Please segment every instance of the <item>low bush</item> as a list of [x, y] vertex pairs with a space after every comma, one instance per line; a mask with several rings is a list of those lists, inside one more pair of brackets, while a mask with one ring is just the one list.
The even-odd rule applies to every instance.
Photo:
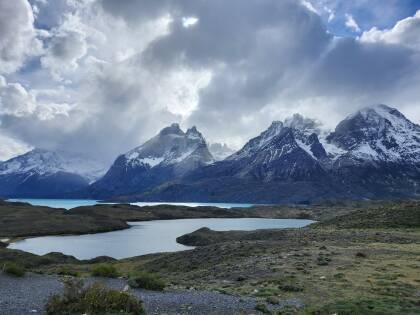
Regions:
[[362, 252], [358, 252], [354, 255], [358, 258], [365, 258], [368, 256], [364, 253]]
[[264, 314], [271, 314], [270, 310], [268, 308], [265, 304], [261, 303], [257, 303], [259, 304], [256, 304], [255, 309], [256, 310]]
[[8, 273], [6, 274], [12, 275], [18, 277], [22, 277], [25, 275], [25, 271], [26, 272], [24, 267], [13, 262], [5, 262], [2, 268], [3, 272]]
[[325, 266], [329, 265], [329, 264], [331, 261], [332, 260], [328, 257], [327, 257], [320, 255], [319, 257], [318, 255], [317, 261], [317, 265], [321, 266]]
[[166, 285], [165, 281], [161, 279], [158, 275], [150, 273], [142, 272], [143, 273], [138, 273], [130, 277], [129, 281], [128, 282], [129, 286], [133, 288], [140, 288], [148, 290], [157, 291], [163, 291]]
[[280, 302], [279, 298], [273, 296], [269, 296], [271, 297], [266, 298], [266, 302], [267, 302], [274, 305], [278, 305]]
[[101, 284], [97, 283], [85, 288], [81, 280], [72, 280], [66, 282], [63, 296], [56, 295], [52, 296], [46, 304], [45, 311], [46, 315], [59, 315], [82, 314], [97, 315], [112, 314], [141, 315], [145, 314], [142, 302], [138, 300], [127, 292], [122, 292], [115, 290], [110, 290]]
[[114, 265], [108, 264], [100, 264], [92, 267], [91, 271], [92, 275], [98, 277], [115, 278], [119, 276], [119, 274], [117, 270]]
[[332, 314], [349, 315], [358, 314], [381, 315], [406, 314], [418, 314], [418, 306], [409, 301], [405, 301], [401, 299], [390, 299], [382, 298], [378, 299], [360, 298], [361, 299], [355, 298], [354, 299], [337, 301], [327, 305], [317, 312], [324, 314]]
[[257, 290], [259, 291], [255, 293], [255, 296], [260, 297], [268, 297], [277, 295], [281, 293], [279, 289], [275, 287], [264, 287], [266, 288], [261, 288]]
[[300, 286], [296, 284], [289, 283], [287, 284], [283, 284], [279, 285], [279, 289], [285, 292], [301, 292], [305, 290]]
[[69, 268], [69, 267], [66, 266], [59, 269], [58, 268], [57, 274], [59, 275], [66, 276], [79, 277], [80, 275], [80, 273]]

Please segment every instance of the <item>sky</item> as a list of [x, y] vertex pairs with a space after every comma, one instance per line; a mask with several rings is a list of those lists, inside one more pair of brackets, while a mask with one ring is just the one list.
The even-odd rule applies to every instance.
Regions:
[[341, 119], [363, 107], [381, 103], [397, 108], [415, 123], [420, 123], [420, 0], [140, 0], [0, 0], [0, 160], [4, 160], [34, 148], [77, 152], [109, 163], [119, 155], [139, 145], [173, 122], [179, 122], [184, 129], [196, 125], [209, 142], [225, 143], [238, 150], [248, 139], [257, 135], [269, 126], [273, 120], [282, 120], [296, 113], [319, 120], [326, 130], [333, 129]]

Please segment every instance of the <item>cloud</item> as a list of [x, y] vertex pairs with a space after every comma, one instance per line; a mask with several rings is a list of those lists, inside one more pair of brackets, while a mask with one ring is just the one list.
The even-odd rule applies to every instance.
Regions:
[[71, 107], [67, 104], [56, 104], [52, 103], [46, 104], [42, 103], [38, 103], [34, 94], [28, 91], [19, 83], [7, 83], [4, 77], [0, 76], [0, 116], [11, 116], [18, 118], [31, 117], [42, 121], [54, 119], [58, 115], [66, 115]]
[[0, 1], [0, 73], [6, 74], [11, 73], [21, 68], [27, 57], [40, 54], [42, 48], [42, 44], [37, 38], [37, 33], [33, 25], [34, 21], [34, 18], [31, 6], [26, 0], [15, 0], [11, 1]]
[[[330, 22], [344, 26], [344, 11], [356, 18], [362, 29], [364, 24], [352, 10], [343, 11], [345, 1], [338, 7], [330, 1], [260, 0], [202, 0], [121, 0], [61, 0], [44, 2], [34, 0], [37, 10], [34, 30], [44, 47], [38, 59], [32, 57], [22, 69], [3, 77], [0, 98], [0, 132], [33, 147], [72, 150], [111, 162], [117, 155], [142, 143], [170, 123], [179, 122], [185, 127], [196, 125], [211, 142], [223, 142], [237, 148], [270, 125], [271, 121], [282, 119], [296, 112], [318, 119], [331, 128], [344, 116], [361, 107], [375, 103], [386, 103], [401, 109], [413, 120], [420, 121], [418, 110], [420, 75], [420, 62], [417, 38], [417, 15], [384, 29], [375, 28], [363, 33], [360, 38], [336, 36], [326, 25], [328, 17], [336, 15]], [[25, 63], [26, 56], [21, 56], [20, 65]]]
[[84, 26], [80, 21], [77, 16], [67, 15], [64, 22], [50, 32], [50, 38], [45, 53], [41, 59], [42, 66], [51, 70], [53, 74], [56, 78], [60, 78], [60, 75], [70, 71], [75, 71], [79, 65], [78, 63], [80, 59], [86, 55], [88, 48], [86, 31]]
[[369, 29], [375, 26], [381, 29], [390, 27], [400, 20], [414, 13], [413, 8], [418, 8], [417, 0], [408, 0], [404, 1], [398, 0], [354, 0], [350, 1], [346, 0], [310, 0], [312, 5], [319, 13], [328, 26], [331, 32], [341, 35], [348, 34], [345, 29], [343, 31], [343, 25], [345, 25], [347, 19], [346, 15], [350, 15], [356, 20], [359, 27], [363, 30]]
[[0, 134], [0, 142], [2, 145], [2, 147], [0, 151], [0, 161], [5, 161], [17, 155], [26, 153], [27, 152], [31, 149], [31, 147], [13, 138], [3, 134]]
[[361, 30], [359, 26], [352, 15], [350, 14], [346, 14], [346, 21], [345, 23], [346, 27], [350, 29], [355, 32], [360, 32]]
[[394, 27], [390, 29], [381, 30], [375, 27], [372, 28], [368, 31], [362, 33], [361, 39], [363, 42], [370, 43], [377, 43], [379, 42], [393, 44], [397, 44], [409, 47], [418, 51], [420, 51], [420, 10], [418, 10], [414, 16], [406, 18], [396, 23]]

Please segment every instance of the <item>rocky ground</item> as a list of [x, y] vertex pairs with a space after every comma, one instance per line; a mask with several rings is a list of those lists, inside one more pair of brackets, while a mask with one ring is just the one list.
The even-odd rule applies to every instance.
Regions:
[[[189, 314], [193, 315], [210, 314], [258, 314], [254, 307], [259, 303], [257, 299], [250, 297], [240, 297], [213, 292], [193, 290], [183, 291], [169, 291], [164, 293], [148, 291], [136, 289], [130, 289], [130, 293], [144, 302], [145, 307], [147, 314], [154, 314], [158, 315], [167, 314]], [[59, 276], [49, 275], [28, 274], [22, 279], [6, 275], [0, 273], [0, 314], [8, 315], [42, 314], [44, 306], [49, 297], [54, 294], [61, 294], [63, 291], [63, 286]], [[103, 282], [110, 288], [122, 290], [127, 286], [126, 280], [118, 279], [91, 278], [86, 278], [86, 284], [94, 282]], [[291, 299], [280, 302], [281, 304], [270, 306], [271, 311], [279, 310], [285, 305], [301, 306], [300, 300]]]
[[[282, 309], [284, 314], [366, 314], [387, 315], [420, 313], [420, 203], [415, 201], [394, 203], [362, 203], [358, 205], [339, 204], [308, 207], [293, 207], [285, 211], [283, 207], [267, 207], [263, 215], [295, 215], [320, 219], [320, 222], [303, 229], [220, 232], [203, 229], [178, 238], [179, 242], [197, 247], [193, 250], [174, 253], [148, 255], [117, 261], [104, 257], [89, 261], [79, 261], [74, 258], [58, 254], [51, 254], [42, 257], [8, 249], [0, 246], [0, 262], [15, 261], [25, 265], [30, 270], [44, 275], [28, 274], [22, 279], [0, 276], [0, 313], [11, 314], [20, 304], [26, 308], [19, 311], [42, 310], [42, 305], [49, 294], [62, 290], [57, 274], [64, 270], [90, 279], [91, 269], [99, 263], [113, 264], [124, 277], [138, 271], [159, 274], [168, 284], [165, 294], [133, 290], [133, 294], [145, 301], [147, 313], [154, 314], [253, 314], [257, 305], [262, 310], [276, 314]], [[160, 210], [128, 210], [131, 215], [154, 216], [158, 213], [172, 218], [189, 212], [180, 209], [160, 208]], [[122, 213], [127, 216], [126, 209], [108, 207], [104, 211], [109, 219]], [[122, 288], [125, 284], [124, 280], [107, 280], [108, 286]], [[82, 215], [90, 210], [80, 207], [76, 215]], [[100, 215], [99, 208], [94, 207], [93, 216]], [[284, 303], [289, 304], [285, 313]]]

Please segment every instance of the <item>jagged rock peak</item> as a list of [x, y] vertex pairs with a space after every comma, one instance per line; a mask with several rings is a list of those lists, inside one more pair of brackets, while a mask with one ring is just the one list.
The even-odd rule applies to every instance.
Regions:
[[284, 127], [287, 127], [303, 131], [309, 132], [313, 132], [319, 134], [320, 130], [321, 123], [314, 119], [304, 117], [301, 114], [295, 113], [292, 117], [286, 118], [284, 122]]
[[169, 126], [164, 128], [160, 131], [160, 135], [184, 135], [184, 133], [181, 129], [179, 124], [178, 123], [174, 123]]
[[187, 130], [186, 134], [188, 138], [195, 139], [204, 139], [204, 138], [201, 133], [197, 130], [196, 126], [194, 126]]

